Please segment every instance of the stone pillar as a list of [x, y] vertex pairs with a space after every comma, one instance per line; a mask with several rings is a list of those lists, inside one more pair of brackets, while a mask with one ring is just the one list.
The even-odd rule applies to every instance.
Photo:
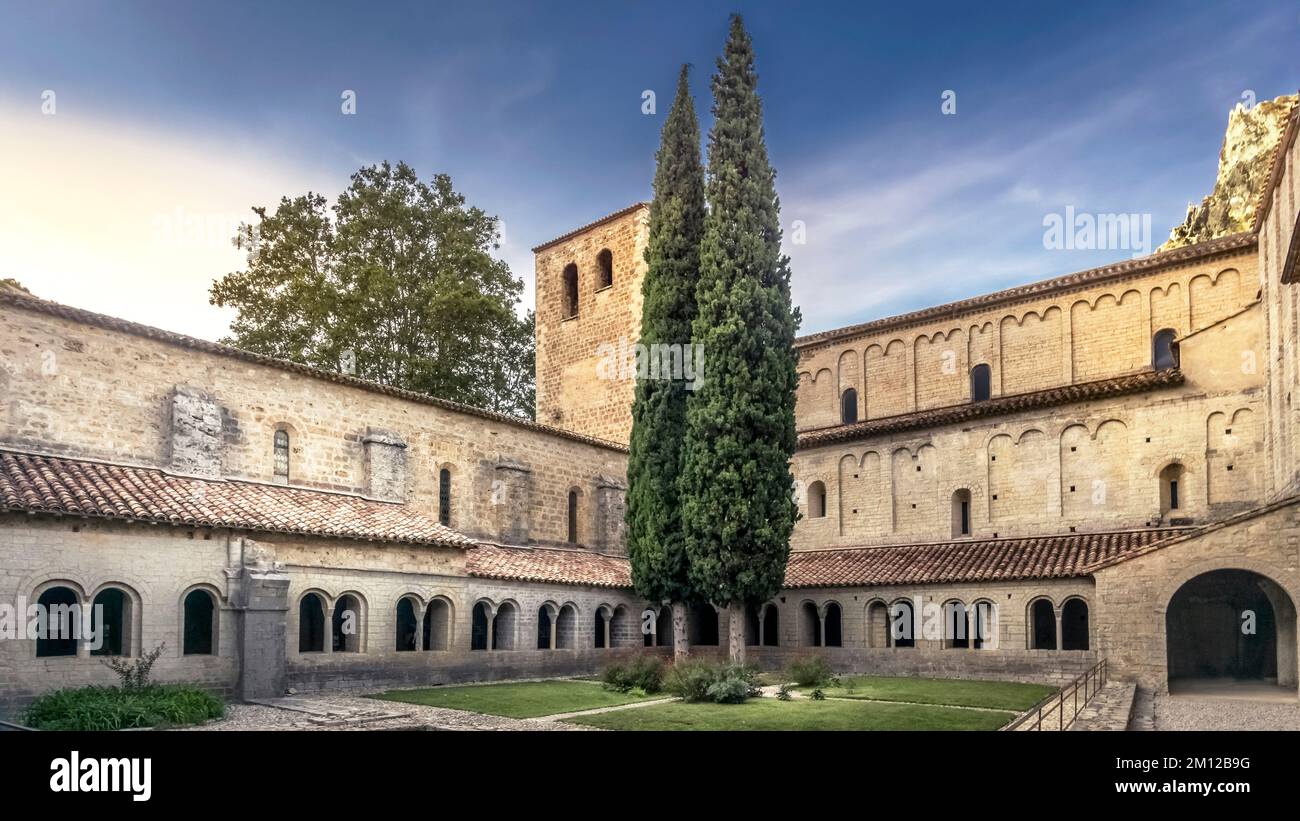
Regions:
[[367, 495], [373, 498], [387, 501], [404, 502], [407, 496], [407, 445], [401, 437], [390, 431], [369, 428], [362, 440], [365, 456]]
[[497, 534], [500, 541], [509, 544], [525, 544], [529, 540], [531, 517], [531, 470], [527, 465], [503, 458], [495, 464], [490, 499], [494, 509]]
[[1054, 609], [1055, 621], [1055, 636], [1056, 650], [1061, 650], [1063, 646], [1062, 627], [1062, 611], [1059, 607]]
[[287, 690], [287, 615], [289, 608], [289, 576], [266, 547], [245, 538], [241, 566], [227, 570], [233, 581], [231, 598], [236, 621], [236, 633], [240, 666], [236, 695], [243, 700], [280, 697]]
[[487, 618], [486, 631], [486, 645], [485, 650], [489, 652], [493, 651], [494, 647], [494, 624], [496, 611], [493, 609], [486, 613]]

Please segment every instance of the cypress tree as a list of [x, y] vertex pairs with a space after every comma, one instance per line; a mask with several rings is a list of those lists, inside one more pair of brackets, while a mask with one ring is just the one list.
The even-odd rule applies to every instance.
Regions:
[[[678, 490], [686, 423], [687, 383], [661, 371], [658, 378], [638, 379], [632, 412], [627, 501], [628, 545], [633, 581], [639, 593], [652, 601], [673, 603], [675, 654], [687, 652], [684, 603], [691, 599]], [[676, 97], [662, 129], [645, 257], [649, 267], [643, 282], [643, 306], [640, 342], [653, 352], [655, 345], [669, 344], [687, 350], [696, 313], [695, 294], [704, 217], [704, 177], [700, 149], [700, 133], [688, 83], [688, 66], [681, 67]]]
[[730, 651], [733, 661], [743, 661], [745, 605], [766, 601], [782, 587], [789, 550], [789, 540], [797, 514], [789, 463], [796, 446], [794, 411], [797, 360], [793, 344], [800, 317], [791, 304], [789, 262], [780, 249], [779, 203], [765, 145], [751, 42], [738, 15], [731, 19], [730, 35], [712, 81], [714, 124], [709, 134], [708, 207], [701, 246], [693, 343], [704, 347], [704, 378], [688, 402], [686, 444], [681, 490], [690, 582], [696, 594], [728, 610]]

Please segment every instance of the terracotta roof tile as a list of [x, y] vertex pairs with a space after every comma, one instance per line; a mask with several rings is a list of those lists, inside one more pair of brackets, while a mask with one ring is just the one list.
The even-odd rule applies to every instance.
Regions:
[[1027, 393], [998, 397], [982, 402], [963, 404], [802, 432], [797, 439], [799, 448], [809, 448], [837, 442], [859, 440], [883, 434], [955, 423], [1014, 412], [1124, 395], [1180, 385], [1184, 382], [1184, 376], [1178, 368], [1159, 371], [1144, 371], [1096, 381], [1081, 383]]
[[599, 218], [559, 236], [533, 247], [531, 252], [536, 253], [587, 231], [604, 223], [612, 221], [642, 209], [650, 209], [650, 202], [641, 201]]
[[119, 465], [0, 450], [0, 510], [162, 523], [176, 525], [458, 547], [469, 547], [475, 542], [404, 505], [321, 491], [232, 480], [207, 479], [174, 475], [157, 468]]
[[1129, 555], [1157, 542], [1179, 536], [1186, 529], [1168, 528], [1131, 531], [1069, 534], [1009, 539], [977, 540], [923, 544], [863, 547], [791, 552], [784, 583], [787, 588], [903, 585], [1001, 581], [1084, 576], [1093, 566]]
[[480, 544], [468, 552], [468, 574], [473, 577], [599, 587], [628, 588], [632, 586], [629, 563], [626, 558], [595, 553], [577, 549], [520, 547]]

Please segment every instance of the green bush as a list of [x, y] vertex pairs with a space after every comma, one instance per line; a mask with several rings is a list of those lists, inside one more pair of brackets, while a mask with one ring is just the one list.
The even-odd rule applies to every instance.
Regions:
[[602, 672], [602, 680], [606, 689], [622, 693], [637, 689], [647, 694], [654, 694], [663, 690], [663, 665], [658, 659], [650, 657], [638, 658], [627, 664], [615, 664], [608, 667]]
[[810, 655], [792, 661], [788, 666], [786, 672], [787, 677], [800, 686], [807, 687], [817, 687], [829, 684], [833, 678], [833, 673], [828, 662], [821, 655]]
[[717, 664], [702, 660], [687, 660], [675, 664], [669, 669], [664, 686], [669, 692], [687, 702], [737, 703], [758, 694], [756, 669], [741, 665]]
[[26, 708], [21, 719], [24, 724], [42, 730], [101, 731], [139, 728], [189, 725], [224, 716], [224, 704], [219, 698], [189, 685], [148, 685], [142, 687], [124, 688], [95, 686], [54, 690], [38, 697]]

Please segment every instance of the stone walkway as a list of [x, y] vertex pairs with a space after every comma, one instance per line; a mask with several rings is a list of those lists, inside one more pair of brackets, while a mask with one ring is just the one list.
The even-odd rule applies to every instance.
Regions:
[[1136, 694], [1136, 683], [1111, 680], [1107, 682], [1080, 712], [1068, 729], [1070, 731], [1123, 731], [1128, 729]]
[[1293, 693], [1289, 701], [1199, 695], [1158, 694], [1154, 696], [1154, 726], [1156, 730], [1300, 730], [1300, 705]]

